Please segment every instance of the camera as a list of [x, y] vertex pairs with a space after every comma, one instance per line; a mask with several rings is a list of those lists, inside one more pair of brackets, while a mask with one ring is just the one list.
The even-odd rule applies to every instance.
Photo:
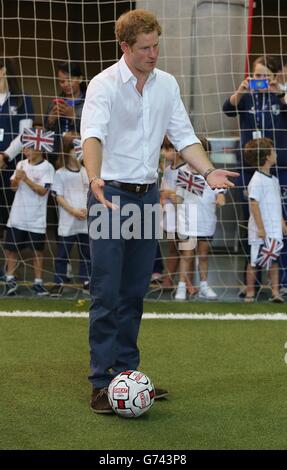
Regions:
[[268, 79], [249, 79], [249, 89], [252, 90], [257, 91], [261, 90], [268, 89], [269, 85], [269, 83]]

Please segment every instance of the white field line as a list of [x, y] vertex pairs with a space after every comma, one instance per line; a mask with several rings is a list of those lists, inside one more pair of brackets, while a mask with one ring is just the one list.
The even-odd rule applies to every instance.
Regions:
[[[220, 314], [216, 313], [143, 313], [143, 319], [188, 320], [242, 320], [240, 321], [249, 320], [269, 320], [274, 321], [283, 320], [287, 320], [287, 313], [281, 312], [276, 313], [260, 313], [252, 314], [230, 313], [224, 313]], [[65, 312], [53, 311], [54, 312], [36, 311], [16, 311], [8, 312], [0, 311], [0, 317], [12, 317], [19, 318], [17, 317], [40, 318], [88, 318], [88, 312], [73, 312], [69, 311]]]

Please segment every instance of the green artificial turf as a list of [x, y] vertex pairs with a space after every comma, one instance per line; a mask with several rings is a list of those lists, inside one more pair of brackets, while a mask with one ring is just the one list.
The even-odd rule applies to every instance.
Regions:
[[0, 380], [0, 449], [97, 449], [101, 450], [170, 449], [287, 449], [287, 365], [284, 361], [287, 326], [285, 321], [235, 321], [143, 320], [140, 337], [141, 369], [159, 386], [168, 388], [171, 394], [167, 400], [157, 401], [147, 414], [137, 419], [123, 419], [113, 415], [101, 416], [93, 414], [89, 409], [90, 387], [87, 378], [89, 367], [87, 332], [88, 320], [63, 318], [58, 319], [42, 318], [0, 318], [0, 341], [1, 347]]
[[[208, 312], [217, 313], [257, 313], [266, 313], [287, 312], [287, 303], [283, 304], [275, 304], [264, 302], [249, 304], [242, 302], [224, 302], [210, 301], [202, 302], [198, 301], [186, 302], [164, 301], [146, 301], [144, 304], [144, 312], [171, 313], [189, 312], [204, 313]], [[18, 310], [45, 311], [51, 312], [56, 311], [88, 312], [90, 301], [85, 299], [77, 300], [25, 298], [21, 299], [5, 298], [0, 299], [0, 311], [14, 311]]]

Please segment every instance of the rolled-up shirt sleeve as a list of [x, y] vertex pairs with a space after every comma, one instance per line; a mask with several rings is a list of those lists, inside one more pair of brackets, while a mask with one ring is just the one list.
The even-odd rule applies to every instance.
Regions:
[[182, 150], [186, 147], [190, 145], [201, 143], [195, 134], [194, 130], [181, 98], [180, 94], [180, 90], [176, 80], [172, 77], [174, 81], [174, 93], [173, 108], [170, 120], [169, 121], [167, 129], [167, 134], [170, 140], [178, 151]]
[[110, 119], [111, 107], [111, 98], [108, 87], [104, 85], [98, 77], [95, 77], [90, 83], [87, 90], [85, 101], [81, 118], [81, 141], [83, 146], [85, 140], [92, 137], [97, 138], [104, 144], [108, 133], [108, 127]]

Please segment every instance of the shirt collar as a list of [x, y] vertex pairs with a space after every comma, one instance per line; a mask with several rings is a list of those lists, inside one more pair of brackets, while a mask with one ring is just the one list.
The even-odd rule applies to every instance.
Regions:
[[[136, 78], [126, 63], [125, 59], [123, 54], [121, 58], [119, 61], [119, 68], [121, 76], [123, 82], [126, 83], [132, 78], [135, 80], [137, 80]], [[148, 82], [156, 76], [156, 69], [150, 73], [150, 74], [147, 81]]]

